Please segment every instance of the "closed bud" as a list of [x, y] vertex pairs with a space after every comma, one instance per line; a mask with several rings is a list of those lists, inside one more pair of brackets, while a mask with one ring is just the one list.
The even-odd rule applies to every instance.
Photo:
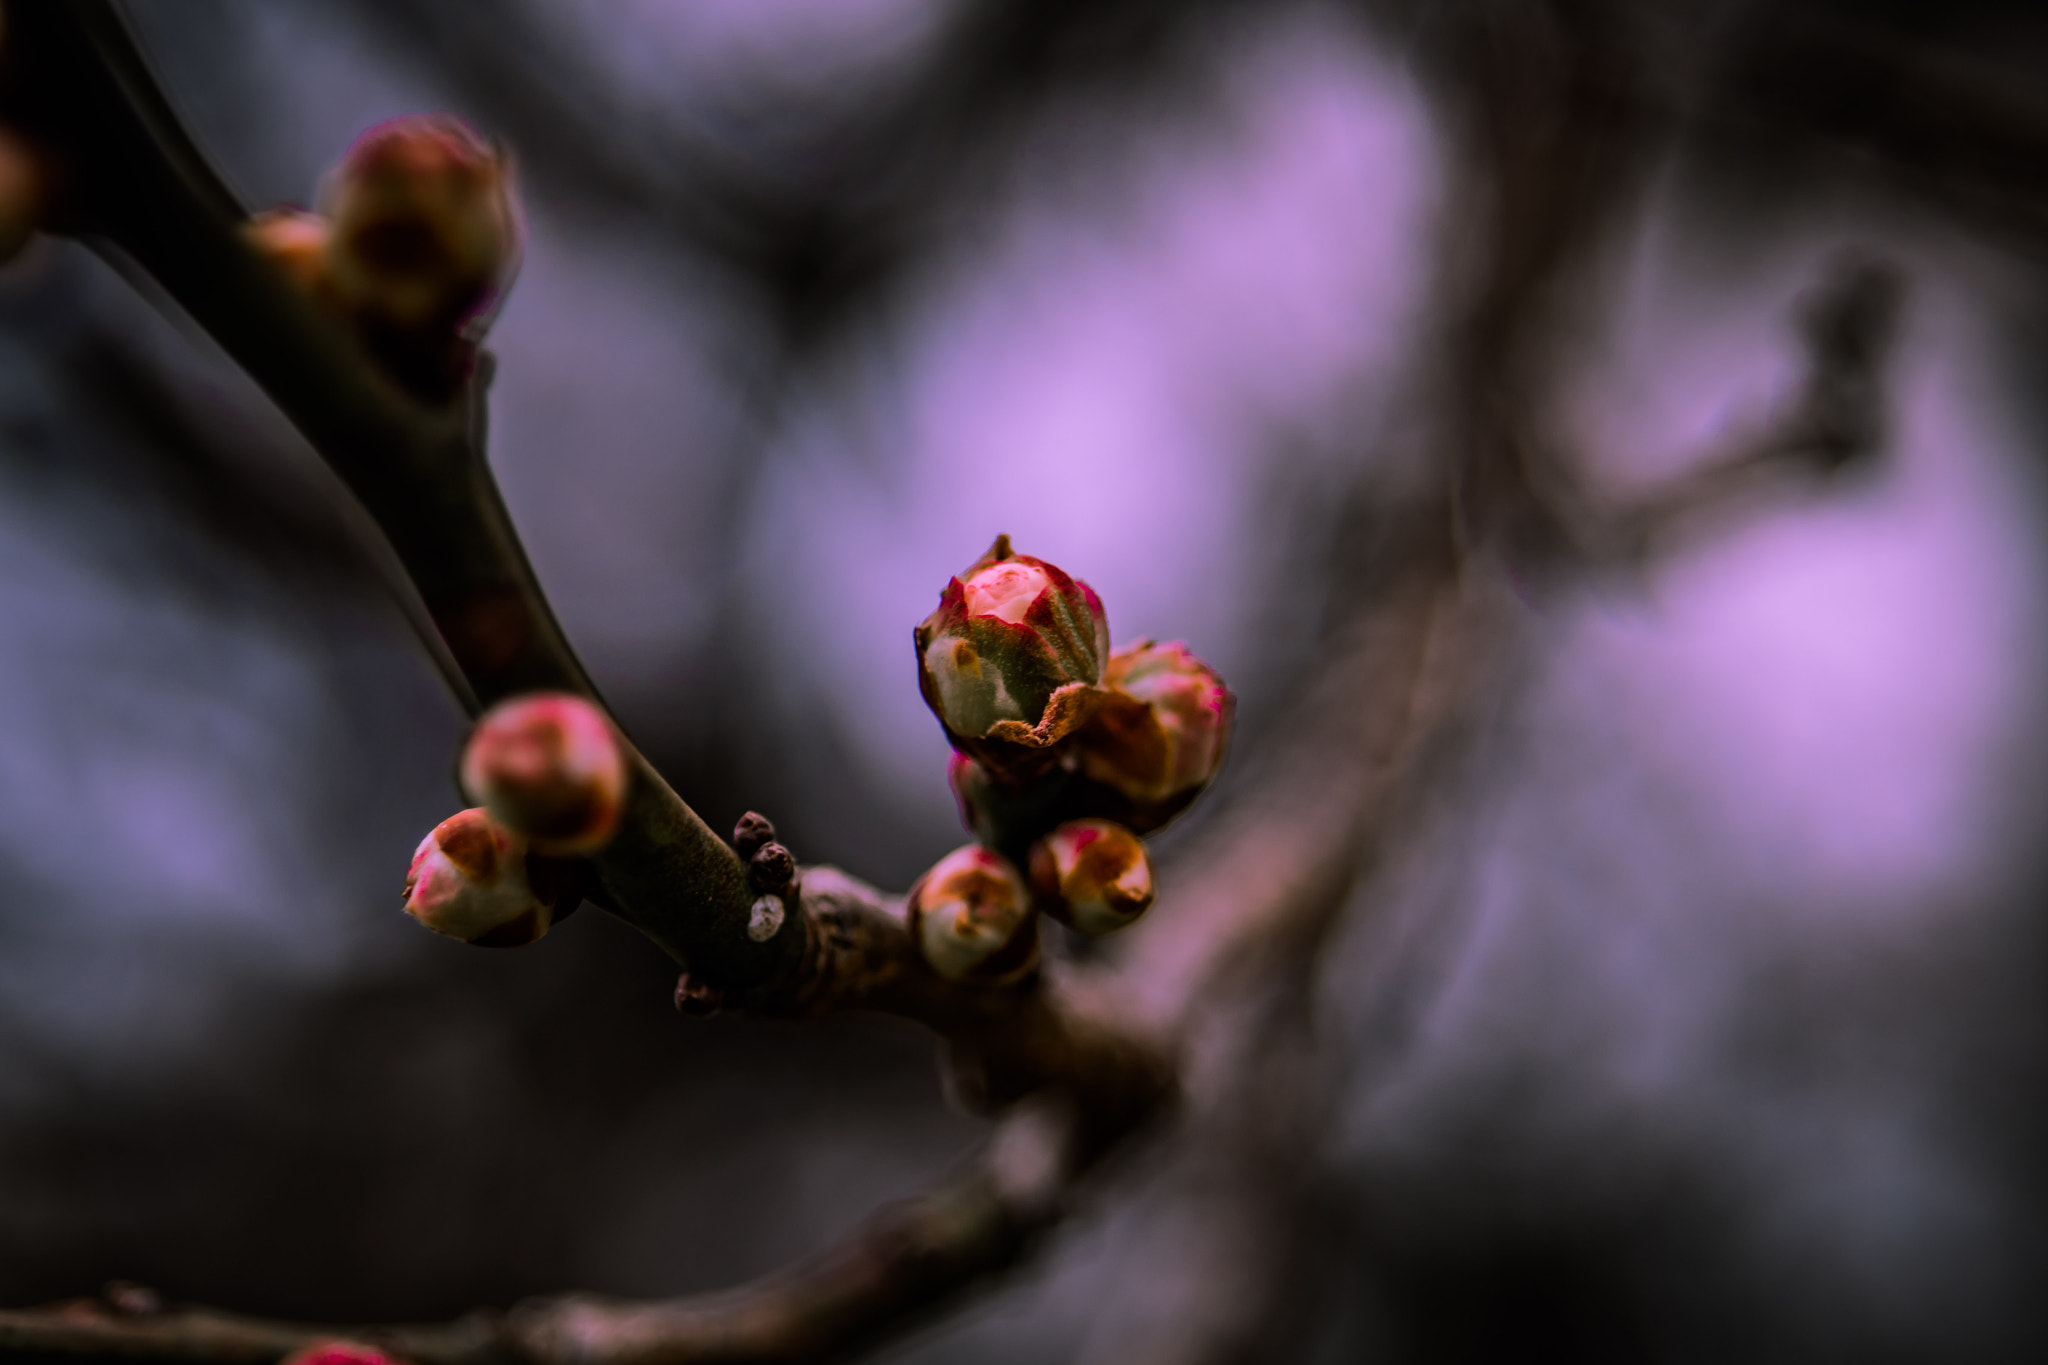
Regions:
[[257, 213], [244, 226], [243, 232], [250, 244], [288, 277], [298, 289], [313, 297], [325, 297], [328, 275], [327, 258], [332, 226], [320, 215], [292, 208], [280, 208]]
[[359, 1343], [336, 1340], [316, 1343], [293, 1353], [284, 1359], [280, 1365], [402, 1365], [395, 1358], [374, 1347]]
[[1038, 963], [1038, 941], [1030, 894], [1016, 870], [1004, 857], [983, 846], [971, 845], [953, 851], [933, 866], [912, 890], [907, 902], [909, 929], [925, 961], [942, 976], [952, 980], [997, 984], [1021, 978]]
[[47, 188], [42, 164], [35, 152], [9, 129], [0, 128], [0, 265], [12, 261], [25, 247], [38, 226], [44, 211]]
[[1064, 823], [1033, 847], [1030, 857], [1031, 882], [1047, 912], [1079, 932], [1093, 936], [1106, 934], [1131, 924], [1149, 908], [1155, 896], [1148, 854], [1141, 840], [1127, 828], [1105, 820], [1089, 819]]
[[1002, 763], [1005, 745], [1040, 750], [1061, 740], [1085, 719], [1098, 697], [1109, 636], [1101, 602], [1092, 588], [1045, 561], [1013, 553], [1007, 536], [999, 536], [988, 553], [945, 587], [939, 608], [915, 631], [922, 694], [957, 745], [987, 762]]
[[378, 125], [361, 135], [322, 187], [321, 206], [334, 223], [329, 265], [335, 298], [358, 321], [399, 333], [455, 335], [484, 317], [498, 301], [516, 268], [521, 236], [506, 157], [458, 118], [439, 114], [399, 118]]
[[630, 768], [624, 745], [602, 710], [582, 697], [562, 693], [535, 693], [502, 702], [485, 713], [468, 739], [461, 765], [461, 782], [469, 797], [484, 804], [498, 821], [523, 835], [537, 852], [556, 857], [588, 856], [602, 849], [615, 832], [621, 815]]
[[1209, 784], [1222, 764], [1234, 711], [1234, 697], [1215, 671], [1177, 642], [1159, 646], [1146, 639], [1110, 657], [1104, 678], [1108, 693], [1078, 740], [1082, 773], [1115, 791], [1130, 806], [1128, 823], [1142, 833], [1170, 820]]
[[432, 931], [480, 946], [522, 946], [541, 938], [555, 920], [559, 897], [575, 894], [559, 878], [542, 893], [529, 878], [527, 847], [522, 837], [496, 823], [483, 808], [472, 808], [443, 821], [422, 841], [414, 855], [405, 886], [405, 912]]

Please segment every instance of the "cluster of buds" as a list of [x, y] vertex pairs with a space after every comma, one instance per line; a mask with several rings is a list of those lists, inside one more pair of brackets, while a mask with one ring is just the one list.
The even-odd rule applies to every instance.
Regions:
[[521, 946], [535, 941], [581, 902], [576, 860], [598, 852], [610, 841], [622, 817], [631, 768], [625, 745], [603, 712], [583, 697], [542, 692], [508, 700], [484, 713], [466, 744], [459, 769], [463, 788], [479, 805], [441, 822], [416, 849], [405, 887], [405, 910], [428, 929], [481, 946]]
[[799, 867], [790, 849], [776, 841], [776, 829], [768, 818], [750, 810], [736, 824], [732, 844], [747, 867], [749, 882], [756, 895], [750, 914], [747, 932], [752, 940], [762, 943], [774, 937], [798, 900]]
[[1003, 981], [1027, 973], [1038, 957], [1035, 911], [1042, 911], [1082, 934], [1107, 934], [1134, 922], [1153, 902], [1152, 870], [1140, 835], [1158, 829], [1184, 810], [1215, 778], [1226, 749], [1235, 700], [1216, 672], [1180, 644], [1142, 640], [1112, 655], [1101, 599], [1089, 586], [1044, 560], [1015, 553], [1006, 536], [944, 589], [938, 608], [915, 632], [921, 690], [954, 747], [947, 773], [964, 823], [981, 844], [954, 851], [927, 874], [909, 898], [910, 927], [927, 963], [953, 979]]
[[348, 323], [393, 378], [422, 398], [439, 403], [454, 394], [474, 362], [475, 344], [516, 272], [522, 234], [506, 155], [452, 115], [426, 115], [391, 120], [366, 131], [323, 183], [317, 214], [288, 208], [259, 215], [248, 226], [249, 240], [301, 288]]

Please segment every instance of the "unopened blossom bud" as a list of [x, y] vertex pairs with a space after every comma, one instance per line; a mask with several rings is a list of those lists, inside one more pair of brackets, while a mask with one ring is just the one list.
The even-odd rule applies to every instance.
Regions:
[[485, 713], [467, 741], [461, 767], [461, 783], [471, 799], [481, 801], [498, 821], [524, 835], [536, 851], [558, 857], [586, 856], [600, 850], [615, 833], [621, 815], [630, 768], [624, 746], [604, 712], [586, 699], [566, 693], [535, 693], [502, 702]]
[[1094, 936], [1110, 933], [1135, 921], [1153, 904], [1154, 888], [1149, 858], [1141, 840], [1126, 827], [1106, 820], [1088, 819], [1063, 824], [1034, 846], [1030, 856], [1030, 879], [1048, 913], [1082, 933]]
[[7, 129], [0, 127], [0, 265], [9, 262], [24, 249], [38, 225], [45, 207], [46, 184], [42, 165], [30, 147]]
[[938, 609], [915, 631], [922, 693], [957, 745], [987, 760], [1005, 744], [1042, 749], [1057, 742], [1084, 720], [1097, 697], [1108, 648], [1108, 632], [1101, 601], [1091, 587], [1041, 559], [1014, 554], [1007, 536], [999, 536], [987, 554], [946, 586]]
[[455, 333], [485, 315], [498, 301], [516, 268], [521, 236], [506, 157], [458, 118], [441, 114], [404, 117], [374, 126], [357, 140], [323, 186], [320, 205], [334, 223], [329, 262], [333, 291], [341, 307], [354, 318], [397, 333]]
[[1157, 827], [1185, 807], [1214, 777], [1222, 764], [1234, 711], [1234, 697], [1215, 671], [1177, 642], [1159, 646], [1146, 639], [1111, 656], [1103, 678], [1110, 694], [1098, 707], [1078, 742], [1083, 773], [1113, 790], [1131, 805], [1128, 822], [1141, 833]]
[[302, 291], [312, 297], [325, 297], [328, 274], [327, 256], [332, 226], [320, 215], [293, 208], [280, 208], [257, 213], [242, 228], [250, 244], [284, 273]]
[[395, 1358], [374, 1347], [360, 1343], [337, 1340], [316, 1343], [301, 1349], [285, 1358], [281, 1365], [401, 1365]]
[[1038, 944], [1030, 893], [1015, 868], [994, 850], [971, 844], [945, 855], [911, 891], [907, 905], [910, 931], [926, 963], [947, 979], [996, 984], [1020, 978], [1037, 963]]
[[542, 937], [556, 918], [556, 897], [539, 892], [529, 878], [527, 845], [519, 835], [497, 824], [483, 808], [472, 808], [443, 821], [422, 841], [414, 855], [405, 886], [405, 911], [430, 930], [480, 946], [523, 946]]

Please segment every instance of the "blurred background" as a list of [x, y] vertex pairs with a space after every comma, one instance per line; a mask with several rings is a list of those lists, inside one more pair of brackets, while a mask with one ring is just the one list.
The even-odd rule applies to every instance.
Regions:
[[[1647, 99], [1613, 114], [1633, 157], [1549, 402], [1583, 465], [1616, 488], [1653, 484], [1783, 399], [1801, 371], [1787, 313], [1839, 247], [1880, 252], [1910, 281], [1878, 461], [1699, 537], [1645, 570], [1530, 598], [1514, 672], [1442, 806], [1419, 819], [1324, 957], [1304, 1051], [1316, 1094], [1283, 1250], [1262, 1359], [2023, 1360], [2042, 1352], [2048, 1148], [2043, 457], [2048, 444], [2048, 19], [2026, 4], [1657, 3], [1623, 6]], [[529, 227], [523, 272], [495, 329], [492, 459], [544, 586], [625, 725], [715, 828], [761, 808], [798, 854], [899, 889], [961, 839], [908, 639], [946, 581], [1003, 530], [1099, 589], [1116, 639], [1183, 638], [1238, 689], [1242, 766], [1312, 672], [1354, 501], [1383, 475], [1443, 260], [1471, 203], [1449, 197], [1466, 65], [1443, 54], [1492, 21], [1485, 2], [1066, 0], [137, 0], [127, 13], [196, 137], [250, 204], [309, 203], [321, 174], [375, 120], [452, 109], [513, 148]], [[460, 802], [450, 775], [464, 720], [408, 630], [374, 539], [306, 448], [209, 343], [87, 250], [47, 240], [0, 276], [0, 1037], [0, 1303], [23, 1306], [125, 1279], [250, 1313], [332, 1320], [435, 1318], [569, 1287], [651, 1297], [723, 1286], [784, 1264], [945, 1169], [981, 1131], [944, 1107], [927, 1038], [887, 1019], [791, 1026], [675, 1017], [666, 959], [594, 910], [524, 952], [478, 952], [422, 934], [398, 909], [412, 847]], [[920, 1362], [1097, 1359], [1183, 1302], [1200, 1183], [1159, 1143], [1132, 1154], [1027, 1274], [892, 1354]], [[1204, 836], [1199, 814], [1161, 839], [1164, 855]]]

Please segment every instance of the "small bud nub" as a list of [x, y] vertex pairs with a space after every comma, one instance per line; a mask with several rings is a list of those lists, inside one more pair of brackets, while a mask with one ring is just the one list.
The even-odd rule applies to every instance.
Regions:
[[910, 930], [926, 962], [941, 975], [952, 980], [999, 984], [1023, 977], [1038, 963], [1038, 941], [1029, 892], [1013, 865], [991, 849], [973, 844], [956, 850], [934, 865], [911, 891], [907, 906]]
[[1094, 936], [1113, 932], [1135, 921], [1154, 901], [1154, 886], [1149, 859], [1142, 841], [1128, 829], [1108, 821], [1091, 819], [1064, 823], [1034, 847], [1030, 859], [1031, 881], [1049, 914], [1082, 933]]
[[539, 693], [505, 701], [485, 712], [465, 747], [460, 774], [465, 791], [488, 808], [496, 820], [526, 837], [536, 852], [555, 857], [583, 857], [600, 851], [615, 833], [622, 813], [629, 769], [625, 748], [604, 713], [589, 701], [569, 694]]
[[741, 816], [735, 827], [732, 842], [742, 860], [750, 860], [759, 849], [776, 838], [776, 828], [768, 818], [756, 812], [749, 811]]
[[795, 880], [798, 865], [793, 855], [783, 844], [771, 842], [763, 845], [752, 855], [749, 866], [750, 879], [755, 888], [761, 892], [778, 894], [787, 890]]

